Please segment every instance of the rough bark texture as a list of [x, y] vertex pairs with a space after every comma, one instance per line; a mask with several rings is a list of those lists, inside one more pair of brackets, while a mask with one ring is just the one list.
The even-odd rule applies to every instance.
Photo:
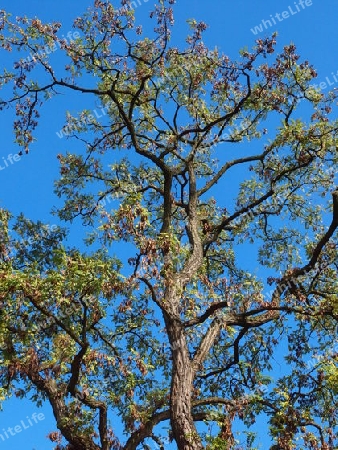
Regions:
[[195, 426], [192, 414], [192, 401], [191, 397], [193, 389], [193, 381], [194, 373], [185, 340], [183, 340], [184, 332], [182, 325], [178, 322], [173, 321], [167, 325], [168, 333], [171, 339], [172, 353], [173, 361], [171, 391], [171, 422], [173, 435], [180, 450], [198, 450], [203, 449], [200, 439]]

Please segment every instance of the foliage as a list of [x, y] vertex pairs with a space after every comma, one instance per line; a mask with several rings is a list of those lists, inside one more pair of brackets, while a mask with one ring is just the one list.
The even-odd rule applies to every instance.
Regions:
[[[301, 62], [292, 43], [275, 55], [275, 37], [257, 40], [252, 51], [242, 50], [238, 61], [232, 61], [216, 49], [209, 50], [201, 39], [207, 25], [189, 20], [190, 32], [183, 50], [169, 45], [173, 20], [172, 1], [159, 3], [153, 14], [157, 24], [154, 32], [143, 38], [126, 0], [118, 10], [108, 2], [96, 0], [93, 8], [73, 22], [80, 36], [73, 40], [57, 37], [61, 25], [24, 17], [13, 20], [2, 10], [0, 42], [3, 50], [35, 54], [34, 59], [18, 59], [12, 71], [5, 70], [0, 79], [5, 97], [0, 103], [2, 110], [14, 104], [17, 118], [14, 124], [16, 141], [27, 153], [34, 140], [41, 105], [61, 92], [90, 94], [108, 113], [101, 122], [86, 109], [77, 116], [67, 113], [64, 133], [83, 141], [83, 152], [59, 154], [60, 174], [55, 186], [56, 194], [66, 200], [57, 215], [64, 221], [82, 220], [88, 228], [87, 251], [66, 246], [66, 231], [58, 227], [55, 231], [1, 209], [0, 285], [1, 371], [0, 399], [13, 395], [51, 404], [59, 432], [49, 434], [57, 449], [96, 450], [149, 448], [150, 439], [160, 448], [167, 438], [180, 450], [257, 448], [251, 427], [259, 416], [266, 418], [274, 444], [271, 449], [332, 449], [337, 447], [337, 352], [329, 352], [337, 325], [337, 253], [338, 195], [334, 169], [337, 165], [337, 121], [331, 117], [336, 98], [331, 92], [326, 98], [310, 85], [316, 74], [309, 62]], [[57, 49], [67, 59], [64, 70], [52, 62], [45, 46]], [[280, 375], [274, 365], [282, 344], [288, 349]], [[257, 253], [257, 270], [246, 261], [247, 252]], [[119, 242], [129, 255], [114, 256]], [[314, 356], [326, 354], [319, 364]], [[125, 436], [119, 434], [118, 416]], [[169, 436], [161, 425], [169, 425]]]

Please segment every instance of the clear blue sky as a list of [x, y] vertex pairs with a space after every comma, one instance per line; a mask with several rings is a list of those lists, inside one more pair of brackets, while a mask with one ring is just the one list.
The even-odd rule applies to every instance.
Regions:
[[[299, 0], [259, 1], [239, 0], [235, 1], [219, 0], [178, 0], [174, 8], [176, 24], [173, 36], [174, 43], [183, 44], [187, 29], [185, 19], [192, 18], [206, 22], [210, 27], [205, 36], [204, 40], [211, 48], [216, 46], [231, 57], [236, 57], [238, 50], [246, 46], [251, 47], [255, 39], [278, 31], [278, 47], [294, 42], [302, 59], [308, 59], [318, 70], [318, 83], [322, 82], [338, 88], [338, 54], [337, 50], [338, 38], [338, 4], [337, 0], [304, 0], [301, 4]], [[74, 143], [58, 137], [56, 133], [64, 124], [64, 113], [66, 109], [74, 111], [85, 108], [86, 104], [70, 103], [70, 97], [59, 99], [43, 109], [37, 142], [28, 156], [0, 171], [0, 206], [10, 209], [16, 214], [22, 212], [28, 217], [43, 220], [52, 224], [56, 222], [56, 218], [50, 215], [51, 208], [59, 201], [53, 194], [53, 182], [58, 175], [57, 153], [63, 153], [72, 147]], [[5, 440], [0, 440], [0, 450], [48, 450], [54, 447], [45, 437], [49, 431], [56, 430], [49, 405], [37, 409], [33, 404], [16, 400], [10, 400], [4, 404], [3, 410], [0, 414], [0, 434], [9, 427], [13, 428], [23, 421], [26, 428]], [[37, 16], [43, 21], [59, 21], [63, 23], [61, 34], [71, 31], [72, 20], [94, 2], [86, 0], [1, 0], [0, 8], [12, 12], [14, 16]], [[13, 136], [10, 125], [11, 117], [1, 114], [0, 166], [10, 153], [15, 154], [20, 150], [13, 143]], [[139, 0], [140, 4], [136, 11], [137, 22], [146, 23], [154, 2]], [[35, 423], [31, 417], [35, 412], [44, 414], [44, 419]], [[6, 58], [1, 57], [1, 65], [6, 65]]]

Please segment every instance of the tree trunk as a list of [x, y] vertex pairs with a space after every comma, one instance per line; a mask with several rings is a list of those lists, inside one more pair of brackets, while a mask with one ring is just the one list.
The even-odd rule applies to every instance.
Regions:
[[193, 387], [194, 372], [192, 366], [184, 334], [184, 330], [181, 323], [177, 321], [171, 321], [167, 324], [167, 328], [171, 346], [173, 362], [172, 371], [171, 396], [170, 400], [171, 418], [171, 423], [173, 435], [179, 450], [202, 450], [203, 446], [193, 420], [191, 408], [191, 398]]

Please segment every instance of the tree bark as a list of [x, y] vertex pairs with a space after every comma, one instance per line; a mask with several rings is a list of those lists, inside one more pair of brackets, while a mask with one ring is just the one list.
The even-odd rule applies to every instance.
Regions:
[[192, 414], [192, 402], [191, 397], [193, 389], [194, 370], [189, 355], [182, 324], [177, 320], [167, 322], [167, 328], [171, 346], [173, 362], [170, 402], [170, 414], [173, 436], [177, 444], [179, 450], [202, 450], [203, 446], [195, 426]]

